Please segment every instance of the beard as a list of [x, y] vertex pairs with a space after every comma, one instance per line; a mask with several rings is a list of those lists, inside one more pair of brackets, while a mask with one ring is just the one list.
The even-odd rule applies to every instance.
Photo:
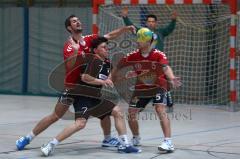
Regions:
[[82, 33], [83, 29], [81, 28], [82, 29], [78, 29], [74, 30], [74, 33]]

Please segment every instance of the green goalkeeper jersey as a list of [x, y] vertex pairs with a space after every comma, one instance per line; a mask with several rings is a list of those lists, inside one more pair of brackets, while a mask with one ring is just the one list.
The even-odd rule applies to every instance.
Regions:
[[[154, 30], [151, 30], [154, 32], [154, 36], [153, 47], [161, 51], [164, 51], [164, 38], [170, 34], [171, 33], [172, 33], [175, 28], [176, 24], [176, 20], [171, 20], [171, 21], [166, 27], [160, 28], [160, 27]], [[139, 27], [133, 24], [128, 17], [123, 17], [124, 22], [126, 26], [133, 25], [136, 27], [137, 31], [142, 27]]]

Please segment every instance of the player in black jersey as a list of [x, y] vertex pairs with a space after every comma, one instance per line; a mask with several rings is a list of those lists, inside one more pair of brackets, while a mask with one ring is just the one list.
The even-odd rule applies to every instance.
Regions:
[[137, 153], [141, 152], [141, 150], [130, 145], [126, 132], [126, 125], [120, 107], [115, 105], [116, 103], [101, 98], [101, 88], [104, 86], [109, 87], [113, 87], [113, 83], [109, 77], [110, 75], [110, 63], [108, 59], [108, 54], [107, 39], [103, 37], [99, 37], [92, 41], [92, 50], [94, 54], [89, 55], [93, 57], [87, 60], [89, 64], [84, 66], [83, 65], [81, 79], [80, 83], [79, 88], [72, 92], [73, 96], [77, 96], [77, 100], [74, 101], [75, 117], [75, 123], [74, 123], [67, 127], [51, 141], [47, 144], [42, 146], [41, 150], [44, 156], [48, 156], [53, 153], [54, 148], [57, 144], [73, 134], [78, 131], [84, 128], [86, 124], [89, 117], [90, 116], [101, 118], [105, 117], [107, 115], [113, 115], [115, 122], [115, 126], [118, 132], [121, 144], [118, 148], [118, 152], [123, 153]]

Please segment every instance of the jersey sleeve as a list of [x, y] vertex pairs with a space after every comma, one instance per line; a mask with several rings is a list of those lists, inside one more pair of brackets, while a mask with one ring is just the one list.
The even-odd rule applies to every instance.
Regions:
[[158, 32], [161, 32], [164, 37], [167, 36], [173, 32], [176, 26], [176, 20], [171, 20], [171, 21], [168, 25], [163, 28], [158, 29], [161, 30]]
[[136, 29], [136, 31], [137, 31], [141, 28], [133, 24], [129, 18], [127, 17], [123, 17], [124, 24], [127, 26], [133, 25]]
[[90, 53], [91, 51], [92, 44], [91, 46], [92, 40], [93, 40], [97, 38], [99, 36], [96, 34], [90, 34], [92, 35], [88, 35], [84, 36], [84, 41], [86, 42], [86, 46], [83, 47], [84, 52], [86, 53]]
[[88, 42], [86, 41], [90, 42], [94, 39], [95, 39], [99, 36], [96, 34], [89, 34], [91, 35], [86, 35], [84, 38], [85, 41]]
[[158, 54], [159, 58], [158, 57], [158, 62], [163, 66], [170, 64], [169, 63], [167, 57], [165, 53], [160, 51], [155, 52]]
[[92, 40], [96, 39], [98, 36], [97, 34], [93, 34], [85, 36], [85, 38], [84, 39], [88, 47], [91, 47], [91, 44]]

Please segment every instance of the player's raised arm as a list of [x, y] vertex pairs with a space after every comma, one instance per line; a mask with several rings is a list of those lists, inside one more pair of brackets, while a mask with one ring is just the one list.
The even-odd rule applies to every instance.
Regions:
[[177, 13], [175, 10], [172, 14], [171, 18], [171, 22], [166, 26], [163, 28], [162, 27], [163, 32], [162, 32], [164, 36], [167, 36], [173, 32], [176, 26]]
[[121, 15], [123, 19], [125, 25], [127, 26], [134, 25], [128, 17], [128, 7], [124, 7], [121, 12]]
[[136, 33], [136, 28], [133, 26], [124, 26], [126, 27], [122, 27], [112, 31], [104, 35], [104, 37], [108, 39], [109, 40], [111, 40], [118, 37], [124, 33], [129, 32]]
[[140, 28], [133, 24], [129, 18], [128, 17], [128, 7], [124, 7], [121, 12], [121, 15], [123, 19], [125, 25], [128, 26], [133, 25], [136, 29], [137, 30], [141, 29]]
[[121, 16], [124, 18], [128, 16], [128, 7], [124, 7], [121, 12]]

